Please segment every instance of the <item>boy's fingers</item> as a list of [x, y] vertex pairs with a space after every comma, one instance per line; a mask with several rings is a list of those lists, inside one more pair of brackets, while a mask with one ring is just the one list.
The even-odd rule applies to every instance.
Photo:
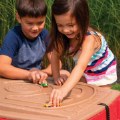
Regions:
[[45, 73], [41, 73], [40, 71], [39, 75], [40, 73], [40, 81], [43, 81], [47, 79], [48, 75]]
[[41, 81], [45, 81], [47, 77], [45, 75], [41, 75]]
[[47, 82], [48, 81], [44, 80], [41, 82], [47, 84]]
[[40, 83], [40, 82], [38, 83], [42, 85], [40, 86], [47, 87], [48, 87], [47, 81], [45, 80]]
[[30, 79], [33, 83], [37, 83], [37, 80], [39, 76], [38, 76], [36, 71], [31, 71], [33, 72], [30, 72], [29, 77], [29, 81]]
[[39, 80], [40, 78], [40, 77], [39, 73], [36, 73], [36, 79]]
[[36, 83], [36, 76], [34, 71], [32, 74], [32, 79], [33, 83]]

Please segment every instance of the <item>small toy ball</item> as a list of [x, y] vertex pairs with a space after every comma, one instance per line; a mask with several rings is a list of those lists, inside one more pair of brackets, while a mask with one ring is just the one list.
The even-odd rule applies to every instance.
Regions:
[[46, 83], [41, 83], [40, 85], [44, 87], [48, 87], [48, 84]]

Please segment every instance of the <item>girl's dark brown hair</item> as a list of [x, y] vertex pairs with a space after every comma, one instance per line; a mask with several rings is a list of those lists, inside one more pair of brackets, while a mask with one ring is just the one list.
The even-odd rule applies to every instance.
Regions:
[[67, 37], [59, 32], [57, 26], [54, 16], [55, 15], [61, 15], [67, 13], [69, 11], [70, 11], [72, 16], [75, 17], [76, 20], [79, 28], [80, 28], [79, 39], [78, 44], [76, 48], [73, 52], [74, 54], [80, 47], [80, 46], [83, 42], [84, 36], [86, 35], [89, 24], [89, 12], [88, 5], [86, 0], [54, 0], [54, 2], [52, 6], [52, 18], [51, 33], [50, 32], [51, 37], [51, 41], [50, 48], [54, 48], [59, 52], [62, 47], [63, 52], [65, 50], [66, 52], [69, 47], [69, 41]]
[[16, 0], [16, 9], [20, 17], [23, 17], [27, 16], [34, 17], [45, 16], [47, 12], [47, 7], [44, 0]]

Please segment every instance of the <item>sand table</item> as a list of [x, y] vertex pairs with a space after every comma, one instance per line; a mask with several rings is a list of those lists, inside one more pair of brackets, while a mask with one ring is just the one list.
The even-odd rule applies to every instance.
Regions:
[[75, 87], [63, 101], [61, 107], [54, 108], [52, 107], [47, 107], [49, 108], [44, 107], [44, 104], [49, 101], [49, 96], [53, 88], [57, 88], [58, 86], [53, 85], [52, 80], [53, 79], [48, 79], [48, 87], [43, 87], [37, 84], [30, 83], [20, 80], [14, 80], [2, 79], [1, 77], [0, 82], [0, 117], [21, 120], [56, 120], [85, 120], [90, 118], [104, 109], [104, 107], [100, 105], [97, 104], [102, 103], [104, 103], [108, 105], [110, 105], [120, 94], [120, 92], [115, 91], [113, 90], [105, 89], [89, 85], [82, 83], [78, 83]]

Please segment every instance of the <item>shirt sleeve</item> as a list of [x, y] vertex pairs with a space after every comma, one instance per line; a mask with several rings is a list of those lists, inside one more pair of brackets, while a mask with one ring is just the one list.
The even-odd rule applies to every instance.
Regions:
[[50, 38], [49, 31], [45, 29], [41, 32], [41, 36], [42, 40], [44, 40], [46, 47], [48, 47], [50, 43]]
[[4, 55], [8, 56], [12, 58], [14, 57], [18, 49], [19, 44], [18, 46], [18, 40], [17, 35], [13, 32], [15, 31], [10, 30], [5, 37], [2, 45], [0, 51], [0, 55]]

